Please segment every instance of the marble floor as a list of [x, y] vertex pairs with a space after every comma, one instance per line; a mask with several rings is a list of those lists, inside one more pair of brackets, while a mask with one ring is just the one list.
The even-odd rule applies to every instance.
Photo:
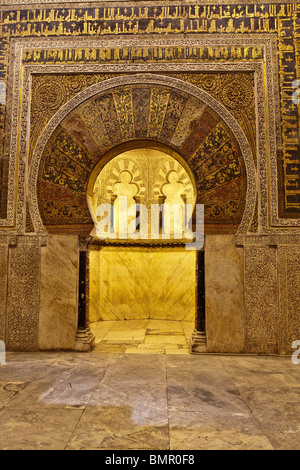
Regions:
[[96, 339], [96, 350], [99, 352], [108, 353], [143, 354], [183, 354], [188, 355], [190, 340], [195, 327], [194, 322], [162, 320], [151, 320], [103, 321], [91, 324], [91, 329]]
[[300, 366], [293, 365], [290, 358], [265, 357], [172, 355], [114, 354], [99, 353], [97, 349], [91, 353], [7, 353], [7, 365], [0, 365], [0, 449], [58, 449], [141, 450], [260, 449], [300, 449], [299, 433], [300, 429]]

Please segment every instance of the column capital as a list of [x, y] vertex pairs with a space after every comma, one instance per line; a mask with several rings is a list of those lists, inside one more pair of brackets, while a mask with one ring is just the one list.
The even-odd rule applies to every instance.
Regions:
[[90, 247], [90, 246], [93, 242], [94, 241], [94, 237], [90, 236], [79, 236], [78, 238], [78, 242], [79, 250], [82, 251], [89, 251]]

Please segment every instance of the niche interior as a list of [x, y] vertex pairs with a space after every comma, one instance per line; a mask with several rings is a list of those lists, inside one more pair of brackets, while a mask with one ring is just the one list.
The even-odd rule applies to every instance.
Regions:
[[[180, 332], [184, 338], [192, 334], [194, 329], [196, 302], [196, 253], [192, 250], [187, 250], [184, 241], [184, 228], [187, 222], [183, 204], [189, 204], [193, 209], [196, 199], [195, 184], [186, 164], [173, 156], [161, 150], [147, 147], [123, 151], [109, 160], [94, 177], [89, 199], [90, 211], [96, 227], [98, 222], [103, 219], [98, 209], [101, 205], [112, 208], [112, 213], [106, 212], [107, 222], [106, 229], [114, 229], [115, 237], [110, 239], [96, 235], [90, 251], [90, 319], [92, 328], [97, 338], [106, 344], [125, 341], [133, 343], [136, 347], [145, 345], [144, 335], [149, 334], [149, 348], [151, 340], [157, 342], [159, 334], [163, 347], [163, 337], [168, 335], [180, 337]], [[174, 238], [174, 232], [178, 233], [178, 223], [170, 217], [169, 236], [165, 235], [163, 239], [155, 240], [151, 239], [152, 205], [163, 207], [166, 203], [182, 206], [182, 238]], [[129, 234], [127, 239], [119, 237], [118, 214], [120, 210], [120, 199], [123, 195], [127, 197], [128, 205], [136, 208], [135, 234]], [[141, 204], [147, 209], [147, 223], [143, 230], [143, 238], [139, 237], [140, 226], [138, 218]], [[159, 223], [160, 234], [165, 230], [160, 216]], [[111, 333], [117, 328], [119, 335]], [[149, 236], [145, 237], [145, 230]]]

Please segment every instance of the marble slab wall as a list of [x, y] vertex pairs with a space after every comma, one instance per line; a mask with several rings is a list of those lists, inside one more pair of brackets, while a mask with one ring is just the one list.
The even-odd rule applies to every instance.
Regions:
[[39, 323], [39, 350], [61, 349], [63, 350], [74, 349], [77, 326], [78, 310], [77, 306], [78, 302], [78, 238], [75, 236], [53, 235], [48, 237], [48, 246], [42, 248], [41, 259], [41, 293]]
[[207, 235], [206, 242], [205, 262], [206, 308], [207, 348], [208, 352], [225, 352], [238, 353], [244, 351], [244, 280], [243, 247], [236, 247], [234, 236], [228, 235]]
[[163, 252], [155, 251], [150, 252], [150, 318], [168, 320], [174, 320], [195, 321], [195, 307], [196, 257], [196, 252], [187, 250], [175, 251], [165, 249]]
[[[101, 249], [99, 262], [100, 276], [100, 299], [99, 310], [93, 304], [91, 318], [92, 321], [107, 320], [144, 319], [149, 318], [194, 321], [195, 317], [195, 253], [184, 249], [156, 248], [152, 249], [142, 248], [121, 248], [109, 247]], [[96, 277], [98, 269], [91, 267], [91, 290], [98, 288]], [[91, 292], [92, 304], [97, 301], [97, 292]], [[91, 260], [97, 259], [93, 254]]]
[[142, 319], [149, 318], [149, 253], [135, 248], [131, 249], [105, 248], [100, 251], [100, 311], [102, 320], [111, 320]]
[[39, 309], [40, 279], [40, 262], [41, 250], [39, 237], [32, 236], [17, 237], [17, 245], [9, 248], [9, 254], [8, 286], [7, 299], [7, 350], [33, 351], [38, 349], [38, 331]]
[[6, 312], [7, 290], [7, 278], [8, 250], [8, 246], [6, 241], [2, 244], [0, 238], [0, 340], [5, 342], [6, 320]]

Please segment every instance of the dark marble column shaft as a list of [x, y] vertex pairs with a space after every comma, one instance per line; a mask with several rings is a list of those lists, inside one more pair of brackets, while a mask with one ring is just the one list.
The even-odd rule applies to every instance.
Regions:
[[89, 325], [89, 307], [90, 303], [89, 298], [90, 294], [89, 291], [89, 248], [92, 238], [79, 238], [79, 262], [78, 307], [78, 326], [75, 346], [75, 350], [84, 352], [92, 350], [95, 344], [95, 339], [90, 330]]
[[196, 257], [197, 255], [197, 273], [196, 271], [197, 279], [197, 305], [196, 326], [197, 331], [206, 332], [206, 313], [205, 290], [205, 252], [206, 251], [202, 250], [197, 252]]
[[85, 330], [87, 327], [87, 311], [88, 301], [87, 282], [88, 274], [87, 270], [88, 262], [88, 251], [79, 251], [79, 281], [78, 304], [78, 330]]
[[192, 339], [190, 348], [190, 352], [194, 354], [201, 353], [205, 353], [207, 349], [206, 342], [206, 312], [205, 289], [205, 251], [201, 250], [196, 252], [196, 309], [195, 330]]

